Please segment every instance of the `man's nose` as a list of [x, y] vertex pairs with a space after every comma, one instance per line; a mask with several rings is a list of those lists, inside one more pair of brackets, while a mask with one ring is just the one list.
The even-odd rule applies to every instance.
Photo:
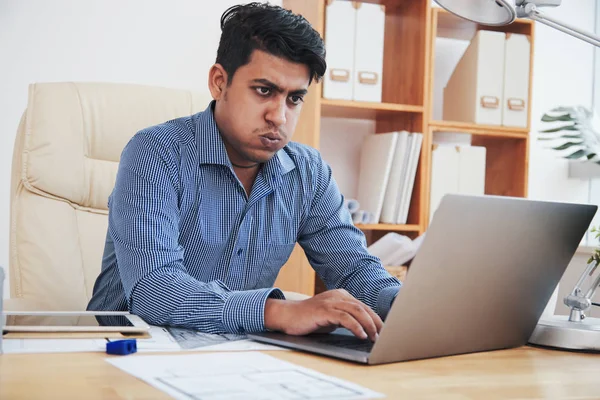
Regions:
[[266, 115], [266, 119], [273, 124], [278, 127], [284, 125], [286, 122], [286, 104], [285, 100], [280, 100], [274, 101]]

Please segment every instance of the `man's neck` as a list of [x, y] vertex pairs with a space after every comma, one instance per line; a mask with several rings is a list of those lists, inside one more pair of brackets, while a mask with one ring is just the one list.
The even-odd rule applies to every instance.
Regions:
[[260, 170], [262, 164], [258, 164], [251, 168], [240, 168], [233, 165], [233, 169], [236, 175], [242, 184], [245, 190], [246, 194], [249, 199], [252, 187], [257, 176]]

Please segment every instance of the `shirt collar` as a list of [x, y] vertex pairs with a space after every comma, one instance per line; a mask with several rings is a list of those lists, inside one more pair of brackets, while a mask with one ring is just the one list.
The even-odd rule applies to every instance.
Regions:
[[[196, 126], [198, 141], [197, 139], [198, 157], [200, 164], [214, 164], [223, 165], [232, 168], [225, 146], [215, 121], [213, 111], [215, 102], [213, 99], [204, 112], [198, 113], [198, 120]], [[291, 158], [287, 153], [286, 147], [280, 150], [263, 166], [263, 170], [271, 176], [270, 181], [279, 180], [271, 178], [274, 176], [280, 177], [295, 168], [295, 164]]]
[[197, 144], [199, 164], [217, 164], [231, 167], [231, 163], [227, 154], [226, 149], [215, 121], [213, 113], [213, 107], [215, 102], [213, 99], [204, 112], [198, 113], [198, 118], [196, 126], [197, 138]]

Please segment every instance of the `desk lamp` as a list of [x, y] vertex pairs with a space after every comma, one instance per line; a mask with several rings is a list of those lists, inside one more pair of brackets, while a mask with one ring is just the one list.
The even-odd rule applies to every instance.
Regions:
[[[590, 261], [571, 293], [564, 298], [564, 302], [571, 310], [569, 316], [554, 316], [549, 319], [540, 319], [529, 341], [533, 344], [566, 349], [600, 351], [600, 319], [586, 317], [585, 313], [592, 305], [592, 299], [600, 283], [600, 268], [596, 268], [600, 261], [598, 250]], [[573, 26], [556, 20], [541, 13], [537, 8], [544, 6], [559, 6], [562, 0], [435, 0], [440, 6], [455, 15], [479, 24], [495, 26], [507, 25], [513, 22], [517, 18], [528, 18], [544, 24], [592, 44], [600, 47], [600, 37], [581, 30]], [[582, 287], [588, 278], [594, 281], [586, 292], [582, 291]], [[598, 272], [597, 277], [593, 278], [594, 272]]]

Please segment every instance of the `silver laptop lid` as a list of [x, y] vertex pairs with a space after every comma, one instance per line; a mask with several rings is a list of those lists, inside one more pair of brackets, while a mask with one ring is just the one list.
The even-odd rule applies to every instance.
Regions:
[[401, 289], [386, 321], [379, 340], [369, 358], [369, 364], [440, 356], [520, 346], [526, 344], [545, 306], [578, 246], [596, 211], [597, 206], [534, 201], [508, 197], [447, 195], [442, 201], [433, 219], [421, 248], [413, 261], [405, 284]]

